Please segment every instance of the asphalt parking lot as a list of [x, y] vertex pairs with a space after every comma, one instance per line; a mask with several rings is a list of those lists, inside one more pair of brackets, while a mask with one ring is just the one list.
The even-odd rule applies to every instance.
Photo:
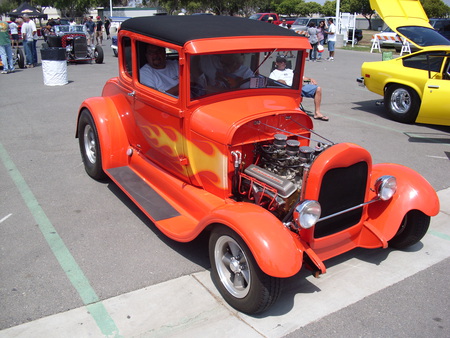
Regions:
[[[362, 62], [382, 59], [380, 54], [337, 50], [335, 62], [306, 63], [306, 76], [315, 78], [324, 89], [322, 113], [330, 117], [330, 122], [314, 121], [316, 131], [336, 142], [352, 142], [362, 145], [371, 152], [374, 162], [394, 162], [413, 168], [424, 176], [438, 192], [441, 202], [441, 213], [433, 219], [430, 230], [423, 240], [406, 252], [387, 250], [356, 250], [326, 262], [329, 272], [316, 280], [303, 271], [287, 280], [281, 299], [269, 312], [259, 316], [245, 316], [228, 307], [221, 299], [211, 282], [206, 238], [201, 237], [191, 243], [177, 243], [163, 236], [112, 182], [94, 182], [84, 171], [75, 134], [77, 111], [80, 104], [86, 98], [99, 95], [106, 80], [117, 75], [117, 62], [106, 40], [104, 63], [68, 65], [68, 85], [54, 87], [44, 86], [42, 67], [20, 70], [0, 77], [0, 158], [0, 300], [0, 337], [100, 337], [104, 336], [143, 337], [208, 337], [214, 335], [224, 337], [382, 337], [446, 337], [450, 336], [450, 227], [450, 127], [399, 124], [386, 118], [382, 107], [375, 103], [382, 98], [355, 84]], [[304, 106], [312, 110], [312, 100], [305, 100]]]

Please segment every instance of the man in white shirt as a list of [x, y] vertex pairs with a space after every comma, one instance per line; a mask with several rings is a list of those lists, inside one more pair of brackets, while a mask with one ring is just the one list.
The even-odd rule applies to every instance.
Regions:
[[37, 63], [37, 53], [36, 46], [38, 35], [37, 37], [37, 32], [35, 23], [31, 20], [27, 14], [24, 14], [23, 17], [24, 22], [22, 25], [21, 31], [23, 38], [23, 42], [25, 50], [26, 58], [26, 64], [28, 68], [33, 68]]
[[329, 56], [328, 60], [331, 61], [335, 60], [334, 59], [334, 55], [336, 39], [336, 27], [334, 23], [332, 18], [329, 18], [328, 20], [328, 24], [329, 26], [327, 31], [326, 32], [328, 36], [328, 40], [327, 45], [328, 43]]
[[[321, 114], [320, 109], [322, 94], [322, 88], [318, 86], [316, 81], [310, 77], [309, 79], [304, 77], [303, 80], [308, 84], [303, 84], [301, 96], [315, 99], [314, 100], [315, 109], [313, 118], [317, 120], [328, 121], [329, 119], [328, 117]], [[280, 56], [276, 58], [276, 68], [268, 77], [272, 79], [288, 86], [292, 86], [294, 71], [285, 67], [287, 62], [285, 58]]]
[[292, 86], [293, 76], [293, 70], [288, 68], [286, 68], [286, 60], [284, 57], [278, 56], [276, 59], [276, 67], [271, 73], [268, 78], [270, 78], [284, 84], [288, 86]]
[[140, 69], [140, 82], [143, 84], [156, 90], [170, 94], [174, 96], [178, 96], [179, 72], [178, 62], [175, 60], [167, 60], [166, 55], [165, 48], [150, 44], [146, 48], [145, 55], [147, 63]]

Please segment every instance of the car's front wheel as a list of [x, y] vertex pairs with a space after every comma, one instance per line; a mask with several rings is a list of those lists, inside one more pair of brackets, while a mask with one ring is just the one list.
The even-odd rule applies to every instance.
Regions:
[[212, 269], [212, 279], [224, 299], [234, 308], [244, 313], [253, 314], [267, 310], [277, 299], [281, 290], [281, 279], [266, 275], [258, 266], [248, 247], [242, 239], [233, 231], [227, 227], [223, 226], [218, 226], [211, 233], [209, 244], [209, 252]]
[[99, 64], [103, 63], [104, 58], [104, 54], [103, 50], [101, 46], [96, 46], [94, 51], [94, 55], [95, 61], [98, 65]]
[[19, 48], [17, 48], [16, 53], [16, 58], [19, 68], [21, 69], [25, 68], [25, 57], [23, 51]]
[[80, 115], [78, 123], [78, 132], [79, 146], [86, 172], [93, 178], [99, 180], [105, 178], [105, 174], [102, 168], [102, 164], [100, 146], [98, 134], [96, 126], [91, 114], [87, 109], [84, 109]]
[[430, 221], [430, 217], [418, 210], [410, 210], [404, 217], [398, 231], [394, 237], [388, 242], [389, 246], [398, 249], [403, 249], [415, 244], [421, 240], [424, 236], [428, 230]]
[[420, 108], [421, 102], [420, 98], [416, 91], [409, 87], [395, 84], [388, 87], [385, 92], [384, 99], [384, 105], [386, 110], [388, 114], [393, 120], [404, 123], [413, 123], [416, 119]]

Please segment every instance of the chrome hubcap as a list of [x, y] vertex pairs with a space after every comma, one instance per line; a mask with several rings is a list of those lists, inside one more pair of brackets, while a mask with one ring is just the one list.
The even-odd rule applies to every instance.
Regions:
[[244, 252], [237, 242], [232, 238], [228, 236], [223, 236], [218, 239], [215, 246], [214, 257], [217, 270], [221, 282], [230, 294], [237, 298], [244, 298], [248, 293], [251, 279], [250, 272], [248, 268], [248, 262]]
[[411, 98], [408, 91], [403, 88], [399, 88], [395, 90], [394, 90], [391, 96], [391, 101], [390, 103], [392, 110], [396, 112], [396, 113], [403, 114], [408, 112], [411, 106]]
[[94, 164], [96, 163], [96, 142], [95, 138], [94, 131], [91, 126], [89, 124], [85, 126], [83, 136], [84, 143], [86, 156], [91, 163]]

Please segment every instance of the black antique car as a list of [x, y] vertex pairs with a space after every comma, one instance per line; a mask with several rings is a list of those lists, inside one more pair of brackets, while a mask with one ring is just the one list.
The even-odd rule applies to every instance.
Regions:
[[58, 25], [54, 27], [54, 34], [47, 36], [47, 42], [43, 44], [43, 48], [50, 47], [56, 47], [65, 48], [67, 60], [69, 62], [90, 61], [95, 60], [96, 63], [103, 63], [104, 55], [102, 47], [98, 45], [96, 46], [88, 44], [87, 37], [83, 29], [83, 25]]

